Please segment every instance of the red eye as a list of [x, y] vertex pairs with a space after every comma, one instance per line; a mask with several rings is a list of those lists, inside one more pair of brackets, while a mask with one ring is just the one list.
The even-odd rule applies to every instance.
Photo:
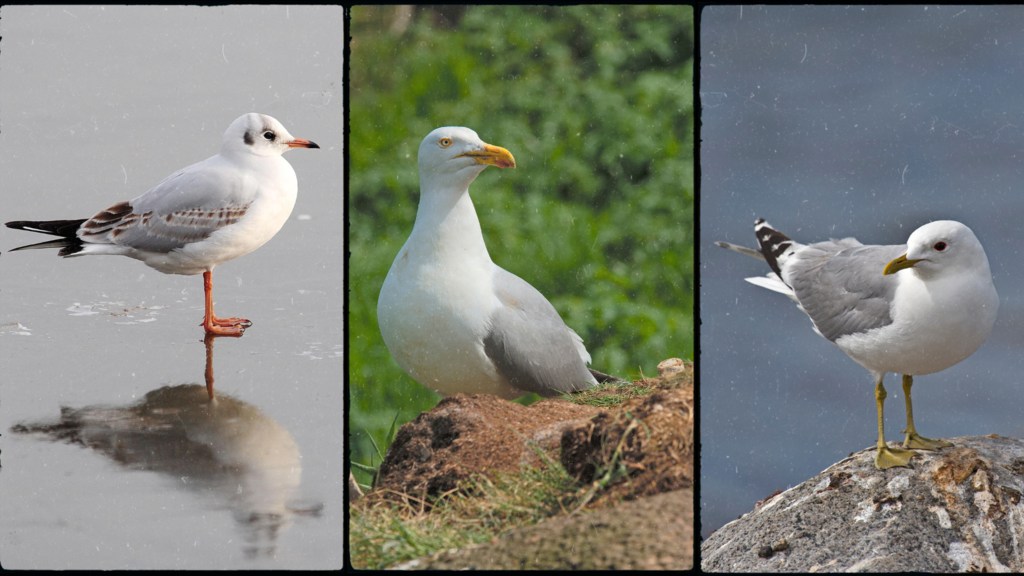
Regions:
[[940, 252], [945, 250], [947, 246], [945, 242], [937, 242], [933, 247], [935, 250]]

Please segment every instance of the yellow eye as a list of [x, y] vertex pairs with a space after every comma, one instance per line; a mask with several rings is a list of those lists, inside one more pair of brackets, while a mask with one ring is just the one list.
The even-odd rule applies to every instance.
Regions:
[[442, 138], [438, 141], [440, 145], [445, 148], [449, 147], [452, 143], [451, 139], [447, 138]]

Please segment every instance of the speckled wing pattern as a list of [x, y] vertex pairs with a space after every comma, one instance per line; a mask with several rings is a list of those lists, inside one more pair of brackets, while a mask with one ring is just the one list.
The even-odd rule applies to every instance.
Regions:
[[[234, 169], [211, 159], [171, 175], [148, 192], [129, 202], [122, 202], [100, 212], [82, 224], [78, 232], [79, 239], [87, 243], [114, 244], [151, 252], [164, 253], [207, 238], [216, 230], [235, 223], [245, 214], [251, 205], [256, 183], [246, 178], [240, 178]], [[202, 175], [202, 185], [198, 187], [196, 175]]]

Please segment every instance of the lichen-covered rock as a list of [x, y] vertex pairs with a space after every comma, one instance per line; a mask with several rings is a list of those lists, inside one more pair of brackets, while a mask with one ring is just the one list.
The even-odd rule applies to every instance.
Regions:
[[979, 571], [993, 572], [1024, 571], [1024, 450], [1024, 440], [995, 436], [948, 438], [955, 446], [936, 452], [919, 451], [910, 468], [875, 469], [873, 448], [854, 454], [800, 485], [765, 499], [751, 512], [713, 532], [701, 545], [701, 567], [706, 572], [781, 572], [856, 571], [879, 572], [913, 571], [930, 572]]

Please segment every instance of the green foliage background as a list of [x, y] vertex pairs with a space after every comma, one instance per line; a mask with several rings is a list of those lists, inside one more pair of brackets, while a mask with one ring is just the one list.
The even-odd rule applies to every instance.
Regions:
[[623, 377], [656, 374], [656, 364], [667, 357], [693, 357], [693, 10], [689, 6], [468, 7], [415, 7], [410, 19], [403, 19], [399, 7], [353, 7], [350, 76], [350, 374], [352, 459], [370, 464], [369, 432], [380, 442], [397, 413], [399, 426], [436, 404], [439, 397], [407, 376], [392, 359], [378, 331], [376, 300], [389, 267], [413, 227], [418, 201], [417, 151], [422, 138], [437, 126], [470, 126], [486, 142], [509, 149], [518, 161], [516, 170], [486, 169], [470, 188], [493, 261], [532, 284], [551, 301], [567, 324], [582, 336], [597, 369]]

